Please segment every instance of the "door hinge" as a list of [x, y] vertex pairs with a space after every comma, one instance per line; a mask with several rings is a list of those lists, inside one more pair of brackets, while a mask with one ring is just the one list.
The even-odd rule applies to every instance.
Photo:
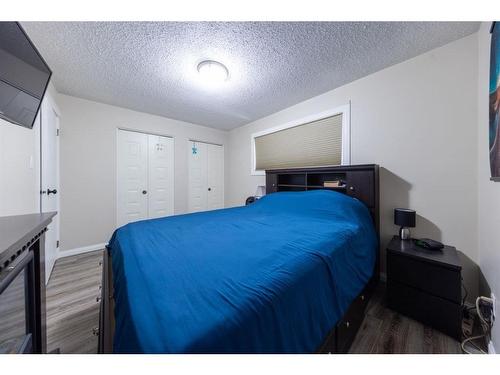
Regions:
[[60, 129], [56, 129], [56, 136], [59, 136], [60, 134]]
[[59, 240], [57, 240], [56, 243], [56, 248], [59, 248]]

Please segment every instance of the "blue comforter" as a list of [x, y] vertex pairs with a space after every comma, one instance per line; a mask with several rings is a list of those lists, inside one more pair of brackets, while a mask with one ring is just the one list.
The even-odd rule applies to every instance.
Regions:
[[155, 219], [128, 224], [115, 231], [109, 245], [114, 276], [115, 320], [114, 351], [118, 353], [308, 353], [316, 350], [356, 296], [362, 290], [373, 273], [377, 243], [376, 235], [368, 210], [361, 202], [342, 194], [330, 191], [278, 192], [266, 196], [249, 206]]

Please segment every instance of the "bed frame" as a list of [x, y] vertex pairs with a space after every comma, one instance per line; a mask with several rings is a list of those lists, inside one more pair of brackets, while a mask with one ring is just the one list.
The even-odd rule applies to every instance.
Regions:
[[[377, 233], [379, 235], [379, 168], [377, 164], [363, 165], [311, 168], [284, 169], [270, 170], [266, 171], [266, 194], [282, 191], [301, 191], [323, 189], [334, 190], [358, 199], [367, 206], [371, 214]], [[344, 315], [330, 332], [325, 333], [325, 339], [316, 352], [321, 353], [347, 353], [363, 321], [366, 307], [379, 281], [380, 265], [380, 252], [378, 248], [376, 262], [373, 275], [362, 292], [355, 299], [349, 307]], [[103, 256], [102, 269], [102, 283], [100, 303], [99, 326], [95, 333], [99, 335], [98, 348], [98, 353], [112, 353], [113, 348], [114, 322], [113, 278], [110, 252], [106, 249]], [[324, 182], [339, 181], [340, 187], [326, 187]]]

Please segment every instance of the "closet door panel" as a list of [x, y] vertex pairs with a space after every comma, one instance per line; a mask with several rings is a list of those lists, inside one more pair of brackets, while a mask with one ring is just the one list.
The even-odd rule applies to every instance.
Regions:
[[148, 204], [149, 218], [155, 218], [173, 215], [174, 211], [174, 157], [173, 138], [153, 135], [148, 135], [149, 163]]
[[133, 221], [142, 220], [148, 218], [148, 203], [147, 194], [143, 192], [147, 191], [148, 177], [148, 135], [129, 131], [119, 130], [117, 144], [117, 226], [119, 227]]
[[224, 155], [222, 146], [207, 144], [207, 155], [208, 185], [208, 209], [210, 210], [224, 208]]
[[189, 212], [198, 212], [207, 210], [208, 196], [208, 189], [207, 182], [208, 184], [207, 161], [207, 144], [201, 143], [196, 143], [188, 148], [188, 161], [189, 159], [188, 168], [189, 172], [188, 185], [189, 194], [188, 203], [188, 208]]

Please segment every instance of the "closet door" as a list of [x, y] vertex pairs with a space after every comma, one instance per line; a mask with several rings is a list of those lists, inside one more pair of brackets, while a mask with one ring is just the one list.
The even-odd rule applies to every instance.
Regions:
[[224, 155], [222, 146], [207, 144], [207, 163], [208, 185], [207, 189], [208, 193], [208, 209], [210, 210], [224, 208]]
[[191, 143], [188, 150], [189, 170], [189, 202], [188, 206], [189, 212], [196, 212], [224, 208], [224, 154], [222, 146], [199, 142]]
[[121, 226], [134, 221], [145, 219], [148, 217], [148, 199], [147, 195], [148, 183], [148, 134], [122, 130], [118, 130], [117, 155], [117, 227]]
[[189, 173], [188, 182], [189, 186], [188, 191], [189, 196], [188, 201], [188, 208], [189, 212], [196, 212], [208, 210], [208, 182], [207, 159], [207, 144], [198, 142], [192, 144], [188, 147]]
[[149, 163], [149, 177], [148, 206], [149, 218], [155, 218], [173, 215], [174, 211], [174, 155], [173, 138], [153, 135], [148, 135]]

